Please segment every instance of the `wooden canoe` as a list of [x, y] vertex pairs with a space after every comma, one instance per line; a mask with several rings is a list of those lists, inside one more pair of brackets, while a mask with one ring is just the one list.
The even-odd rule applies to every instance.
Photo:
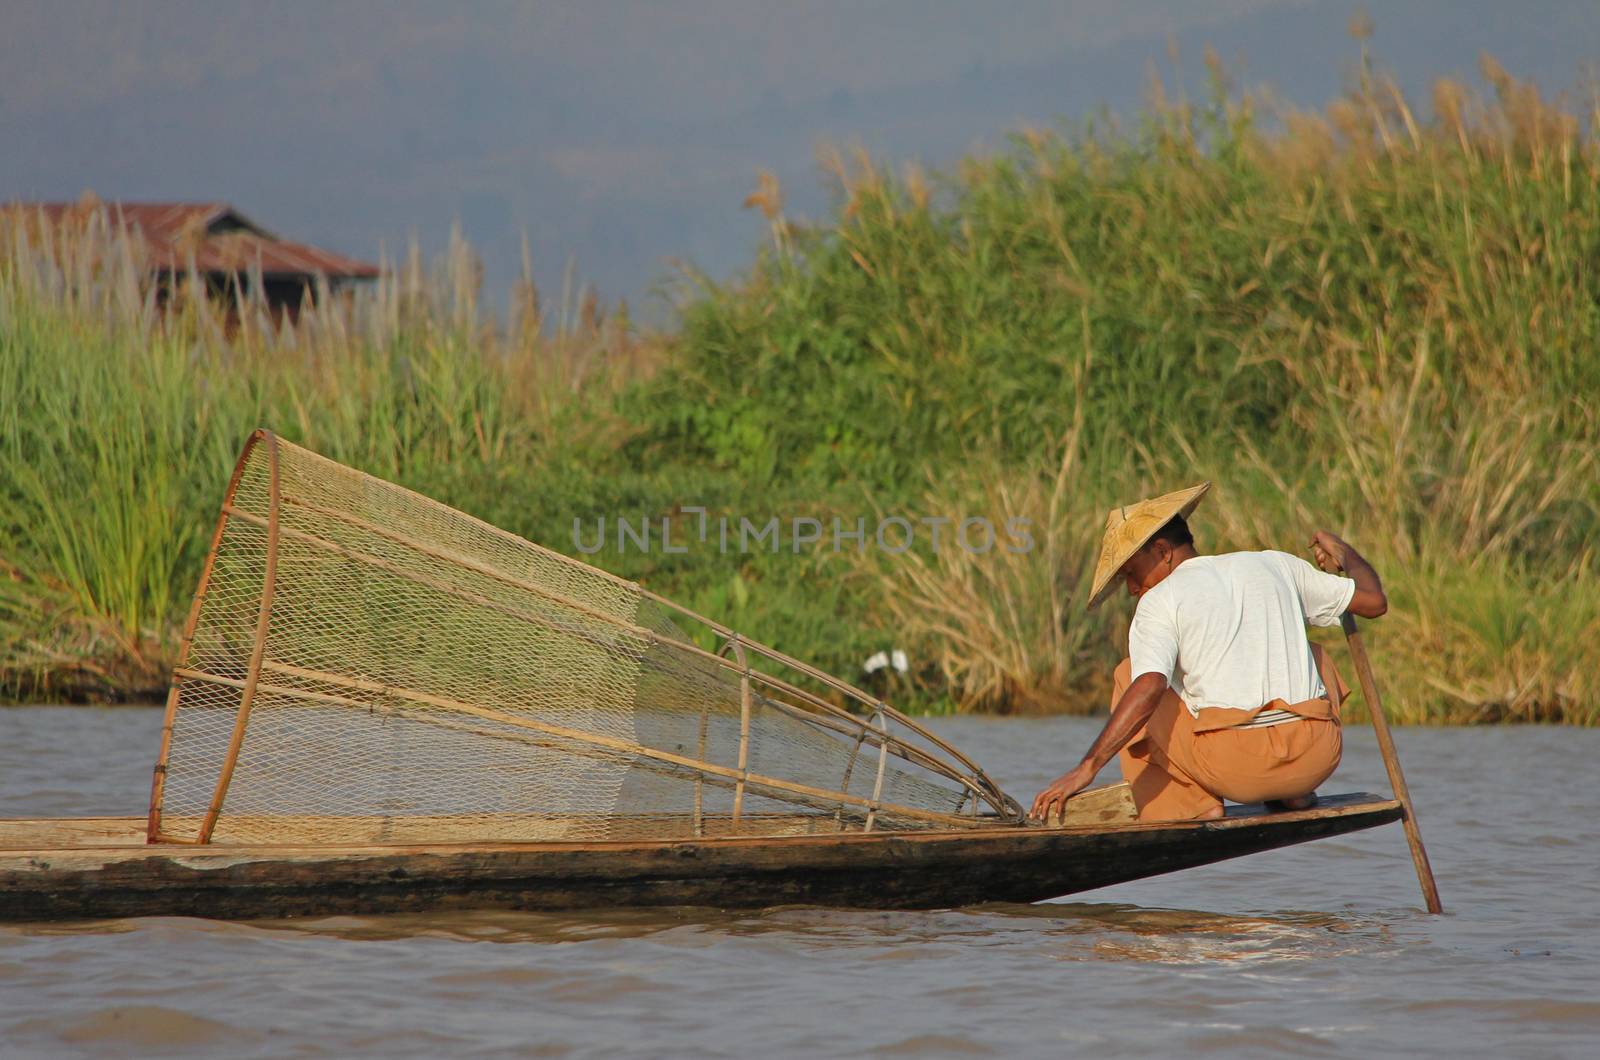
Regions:
[[958, 831], [882, 832], [637, 841], [420, 844], [345, 846], [147, 844], [144, 817], [0, 821], [0, 920], [25, 921], [176, 915], [237, 919], [483, 908], [543, 910], [625, 905], [767, 906], [789, 904], [890, 908], [943, 908], [992, 901], [1033, 902], [1385, 824], [1401, 818], [1401, 804], [1377, 795], [1329, 796], [1311, 810], [1269, 813], [1258, 807], [1233, 807], [1223, 819], [1201, 822], [1100, 821], [1055, 827], [998, 826]]

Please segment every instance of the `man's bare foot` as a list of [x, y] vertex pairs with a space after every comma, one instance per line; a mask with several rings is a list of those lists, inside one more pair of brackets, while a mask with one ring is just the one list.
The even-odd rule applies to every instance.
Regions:
[[1272, 811], [1294, 811], [1305, 810], [1315, 807], [1318, 802], [1317, 795], [1313, 792], [1306, 795], [1288, 799], [1276, 800], [1267, 800], [1264, 804], [1265, 808]]
[[1211, 820], [1221, 818], [1226, 814], [1223, 806], [1218, 806], [1203, 812], [1192, 819], [1197, 820]]

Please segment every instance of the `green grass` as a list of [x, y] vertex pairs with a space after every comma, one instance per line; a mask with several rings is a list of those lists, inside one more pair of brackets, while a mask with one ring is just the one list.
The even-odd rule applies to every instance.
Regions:
[[1395, 605], [1368, 635], [1394, 715], [1403, 721], [1600, 720], [1596, 536], [1600, 529], [1600, 269], [1600, 165], [1595, 114], [1563, 111], [1487, 62], [1487, 97], [1441, 82], [1425, 119], [1368, 68], [1360, 87], [1319, 114], [1274, 114], [1223, 87], [1203, 106], [1153, 104], [1131, 130], [1023, 131], [1008, 151], [931, 175], [861, 156], [831, 159], [835, 207], [811, 224], [787, 219], [773, 181], [752, 199], [770, 219], [772, 240], [735, 282], [698, 285], [673, 335], [644, 336], [588, 300], [545, 325], [530, 287], [520, 285], [512, 320], [492, 322], [479, 311], [469, 250], [459, 242], [431, 273], [414, 259], [369, 296], [322, 310], [280, 335], [247, 306], [234, 333], [203, 303], [161, 315], [104, 230], [42, 250], [25, 225], [0, 223], [0, 377], [11, 400], [0, 414], [0, 681], [10, 696], [111, 695], [159, 687], [236, 445], [257, 424], [569, 553], [573, 518], [676, 518], [684, 505], [732, 516], [980, 515], [1029, 518], [1039, 547], [1024, 555], [768, 553], [599, 553], [592, 560], [846, 678], [875, 650], [905, 647], [915, 665], [889, 692], [917, 710], [1099, 710], [1126, 632], [1126, 601], [1086, 617], [1080, 605], [1106, 507], [1211, 477], [1218, 486], [1194, 521], [1205, 548], [1302, 548], [1318, 526], [1342, 532], [1379, 565]]

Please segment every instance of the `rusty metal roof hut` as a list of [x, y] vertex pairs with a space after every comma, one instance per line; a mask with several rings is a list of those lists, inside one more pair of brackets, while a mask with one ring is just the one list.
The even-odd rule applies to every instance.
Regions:
[[126, 229], [164, 296], [172, 291], [191, 268], [203, 279], [210, 294], [231, 298], [240, 293], [262, 297], [274, 317], [284, 314], [295, 320], [307, 296], [314, 297], [323, 283], [331, 292], [380, 277], [379, 266], [303, 243], [281, 239], [225, 202], [102, 202], [91, 195], [76, 202], [13, 203], [10, 209], [35, 212], [44, 223], [59, 228], [86, 226], [103, 213], [112, 229]]

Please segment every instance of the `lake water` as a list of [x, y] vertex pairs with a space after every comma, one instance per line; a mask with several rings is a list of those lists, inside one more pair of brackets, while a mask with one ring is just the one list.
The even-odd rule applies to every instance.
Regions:
[[[1425, 916], [1399, 825], [1031, 906], [999, 905], [942, 912], [610, 910], [565, 914], [478, 913], [235, 923], [166, 918], [67, 925], [0, 925], [0, 1056], [150, 1055], [891, 1056], [1172, 1055], [1358, 1057], [1391, 1054], [1600, 1056], [1600, 867], [1595, 840], [1600, 790], [1593, 782], [1600, 732], [1557, 728], [1399, 729], [1397, 737], [1448, 915]], [[0, 816], [142, 814], [161, 720], [155, 708], [0, 708]], [[932, 723], [1023, 801], [1080, 755], [1098, 728], [1090, 719], [956, 719]], [[1344, 765], [1323, 791], [1388, 790], [1370, 730], [1348, 730]]]

